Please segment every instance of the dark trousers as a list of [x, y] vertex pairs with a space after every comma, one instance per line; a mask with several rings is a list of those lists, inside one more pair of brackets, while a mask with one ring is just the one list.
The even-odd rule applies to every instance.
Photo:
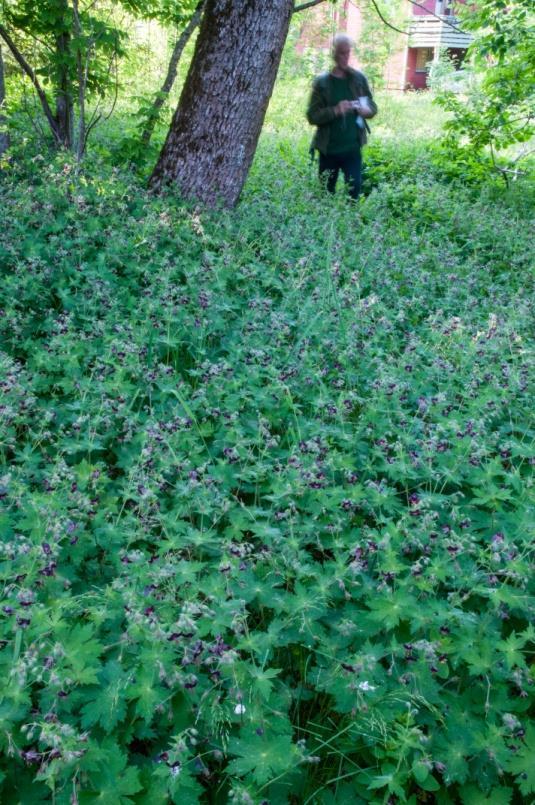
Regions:
[[357, 198], [361, 190], [362, 172], [362, 160], [360, 149], [354, 152], [338, 154], [319, 154], [319, 173], [320, 179], [326, 179], [326, 187], [329, 193], [334, 193], [336, 184], [340, 170], [342, 171], [350, 195], [353, 199]]

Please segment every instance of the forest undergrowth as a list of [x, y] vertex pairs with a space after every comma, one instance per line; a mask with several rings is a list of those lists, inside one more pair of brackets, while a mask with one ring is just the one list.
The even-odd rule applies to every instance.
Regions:
[[172, 196], [151, 197], [140, 177], [114, 164], [109, 154], [88, 159], [80, 174], [70, 159], [27, 152], [0, 177], [2, 224], [0, 235], [0, 504], [1, 556], [0, 661], [4, 683], [0, 701], [1, 801], [7, 803], [145, 803], [458, 803], [473, 805], [530, 802], [535, 792], [533, 573], [535, 436], [533, 381], [533, 187], [521, 179], [508, 189], [472, 175], [467, 182], [425, 142], [378, 138], [369, 149], [366, 195], [357, 204], [323, 195], [306, 154], [306, 136], [285, 132], [283, 115], [274, 105], [239, 209], [206, 213]]

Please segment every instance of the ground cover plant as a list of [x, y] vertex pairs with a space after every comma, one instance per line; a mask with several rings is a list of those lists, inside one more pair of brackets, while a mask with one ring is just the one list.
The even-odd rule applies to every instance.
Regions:
[[142, 178], [93, 159], [80, 174], [63, 156], [49, 162], [30, 154], [0, 180], [4, 224], [0, 233], [0, 524], [2, 543], [0, 616], [2, 803], [247, 803], [460, 802], [468, 804], [530, 802], [535, 792], [533, 576], [533, 277], [530, 271], [533, 190], [528, 186], [453, 185], [417, 142], [395, 172], [396, 150], [387, 141], [373, 146], [367, 197], [357, 206], [321, 196], [306, 157], [306, 133], [285, 122], [280, 95], [273, 106], [243, 201], [235, 212], [205, 213], [169, 197], [147, 196]]

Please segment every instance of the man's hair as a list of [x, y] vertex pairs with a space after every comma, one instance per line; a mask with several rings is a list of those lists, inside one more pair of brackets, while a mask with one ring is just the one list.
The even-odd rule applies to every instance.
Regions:
[[351, 48], [353, 47], [354, 43], [353, 39], [346, 33], [340, 32], [335, 35], [333, 39], [332, 52], [335, 53], [340, 45], [347, 45]]

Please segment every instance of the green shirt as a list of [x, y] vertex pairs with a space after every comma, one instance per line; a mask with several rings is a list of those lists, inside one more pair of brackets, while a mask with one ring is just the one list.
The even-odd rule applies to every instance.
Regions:
[[[358, 136], [355, 113], [349, 112], [344, 115], [340, 115], [333, 120], [330, 125], [330, 133], [327, 154], [335, 154], [349, 153], [359, 150], [360, 146]], [[341, 78], [330, 75], [328, 80], [330, 81], [330, 93], [333, 107], [337, 105], [340, 100], [353, 100], [349, 82], [347, 77]]]
[[[332, 97], [333, 83], [330, 73], [323, 73], [314, 80], [306, 115], [309, 123], [317, 127], [312, 142], [312, 147], [324, 154], [331, 153], [329, 149], [332, 124], [336, 119]], [[377, 113], [377, 106], [374, 101], [367, 80], [363, 74], [349, 67], [346, 74], [351, 94], [351, 99], [355, 100], [362, 96], [366, 96], [373, 116]], [[357, 126], [355, 120], [355, 127], [357, 134], [357, 142], [362, 146], [367, 142], [367, 126], [361, 128]]]

